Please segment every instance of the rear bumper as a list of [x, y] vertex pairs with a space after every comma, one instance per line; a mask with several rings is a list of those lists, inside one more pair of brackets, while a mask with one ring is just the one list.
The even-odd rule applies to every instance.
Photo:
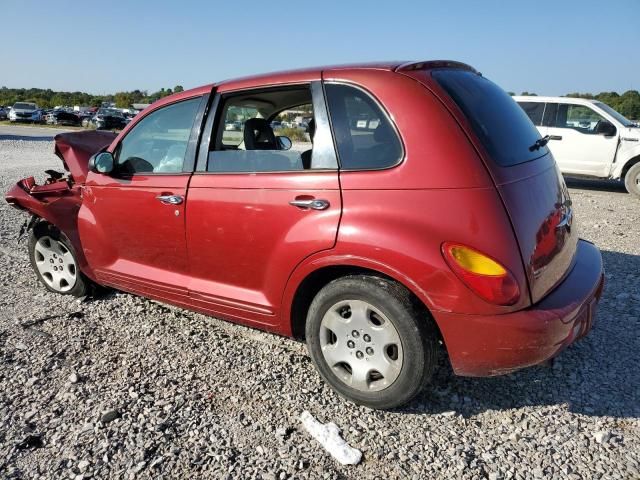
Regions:
[[577, 246], [575, 265], [565, 280], [539, 302], [524, 310], [504, 315], [483, 316], [438, 312], [434, 315], [442, 332], [454, 373], [465, 376], [490, 376], [503, 374], [525, 367], [538, 364], [555, 356], [570, 344], [587, 334], [592, 325], [596, 306], [604, 287], [604, 272], [600, 251], [591, 243], [580, 239]]

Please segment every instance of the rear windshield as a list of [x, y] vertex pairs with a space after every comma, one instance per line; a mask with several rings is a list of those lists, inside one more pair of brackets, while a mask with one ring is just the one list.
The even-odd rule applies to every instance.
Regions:
[[433, 71], [432, 76], [457, 104], [469, 120], [476, 134], [495, 162], [500, 166], [507, 167], [530, 161], [548, 154], [547, 146], [537, 146], [535, 141], [540, 139], [540, 134], [527, 115], [509, 95], [494, 83], [473, 72], [456, 69], [442, 69]]

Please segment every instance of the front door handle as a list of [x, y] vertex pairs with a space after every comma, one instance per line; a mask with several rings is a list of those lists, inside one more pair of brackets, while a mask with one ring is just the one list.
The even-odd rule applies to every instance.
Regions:
[[328, 208], [330, 205], [329, 201], [322, 199], [297, 199], [289, 202], [290, 205], [304, 209], [324, 210]]
[[178, 205], [182, 203], [183, 203], [184, 198], [182, 196], [176, 195], [160, 195], [155, 198], [158, 200], [162, 203], [168, 205]]
[[562, 140], [562, 136], [558, 135], [550, 135], [549, 138], [551, 140]]

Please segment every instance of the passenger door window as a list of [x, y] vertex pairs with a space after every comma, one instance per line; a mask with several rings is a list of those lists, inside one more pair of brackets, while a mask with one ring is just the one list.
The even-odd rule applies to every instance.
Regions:
[[159, 173], [175, 173], [182, 172], [183, 165], [192, 128], [201, 99], [195, 98], [163, 107], [149, 114], [137, 123], [121, 142], [115, 151], [116, 167], [117, 173], [124, 175]]
[[327, 83], [325, 86], [329, 111], [341, 165], [341, 169], [351, 170], [388, 168], [400, 162], [403, 156], [403, 148], [397, 133], [387, 115], [371, 96], [358, 88], [348, 85]]
[[530, 118], [532, 122], [535, 126], [541, 126], [542, 122], [543, 114], [545, 106], [545, 103], [541, 102], [518, 102], [520, 106]]
[[557, 113], [555, 126], [558, 128], [570, 128], [585, 134], [598, 134], [598, 123], [607, 121], [606, 119], [587, 106], [570, 104], [560, 104]]
[[327, 135], [319, 135], [320, 131], [328, 130], [328, 122], [319, 117], [310, 86], [280, 88], [223, 96], [220, 117], [209, 147], [206, 171], [220, 173], [305, 171], [338, 167], [334, 156], [319, 155], [320, 151], [326, 151]]

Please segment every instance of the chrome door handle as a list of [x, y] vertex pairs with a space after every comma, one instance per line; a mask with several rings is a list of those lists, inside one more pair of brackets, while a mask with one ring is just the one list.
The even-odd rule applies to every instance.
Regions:
[[293, 200], [289, 202], [290, 205], [304, 209], [324, 210], [328, 208], [330, 205], [329, 201], [322, 199], [310, 199], [306, 200]]
[[183, 197], [178, 195], [160, 195], [155, 198], [158, 200], [162, 203], [168, 205], [178, 205], [182, 203], [183, 203]]
[[549, 138], [551, 140], [562, 140], [562, 136], [558, 135], [550, 135]]

